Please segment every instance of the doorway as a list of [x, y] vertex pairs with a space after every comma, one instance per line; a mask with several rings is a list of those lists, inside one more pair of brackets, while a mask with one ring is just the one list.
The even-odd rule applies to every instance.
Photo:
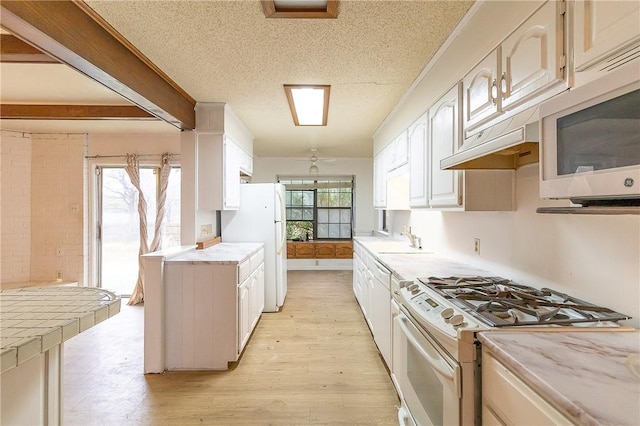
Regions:
[[[140, 238], [139, 234], [138, 193], [128, 177], [124, 167], [114, 166], [98, 166], [97, 171], [97, 190], [98, 200], [96, 232], [97, 242], [96, 270], [97, 286], [113, 292], [124, 297], [129, 297], [134, 290], [138, 275]], [[180, 244], [180, 187], [181, 175], [179, 167], [172, 167], [166, 194], [165, 214], [162, 226], [162, 237], [161, 248], [166, 248]], [[147, 206], [147, 240], [149, 244], [154, 237], [157, 201], [159, 192], [159, 167], [147, 167], [140, 165], [140, 183]]]

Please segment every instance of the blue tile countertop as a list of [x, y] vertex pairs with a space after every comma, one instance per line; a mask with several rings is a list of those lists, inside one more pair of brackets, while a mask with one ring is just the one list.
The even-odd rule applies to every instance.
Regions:
[[93, 287], [64, 287], [30, 287], [0, 290], [0, 372], [3, 373], [48, 350], [119, 312], [121, 299], [109, 291]]

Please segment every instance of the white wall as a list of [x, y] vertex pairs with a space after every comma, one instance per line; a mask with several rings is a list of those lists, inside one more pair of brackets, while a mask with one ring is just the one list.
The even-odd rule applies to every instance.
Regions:
[[[398, 233], [402, 221], [409, 221], [413, 232], [422, 238], [423, 246], [442, 252], [452, 257], [522, 283], [540, 287], [547, 286], [594, 303], [601, 304], [634, 317], [629, 323], [636, 327], [640, 326], [640, 220], [639, 216], [565, 215], [536, 214], [536, 207], [558, 203], [540, 199], [538, 163], [519, 168], [516, 173], [517, 210], [512, 212], [440, 212], [427, 210], [413, 210], [408, 217], [400, 214], [401, 221], [393, 220], [394, 233]], [[395, 135], [407, 127], [447, 90], [536, 8], [539, 2], [481, 2], [474, 5], [475, 16], [465, 29], [459, 32], [437, 61], [427, 66], [426, 71], [374, 135], [374, 152], [378, 151]], [[473, 238], [480, 238], [480, 255], [473, 254]]]
[[[319, 169], [319, 175], [355, 175], [355, 233], [361, 235], [369, 235], [374, 228], [374, 220], [372, 178], [373, 163], [371, 158], [336, 158], [335, 161], [328, 162], [320, 161], [318, 165]], [[310, 163], [308, 158], [295, 159], [291, 158], [260, 158], [254, 157], [254, 171], [251, 182], [255, 183], [276, 182], [278, 175], [307, 175]]]

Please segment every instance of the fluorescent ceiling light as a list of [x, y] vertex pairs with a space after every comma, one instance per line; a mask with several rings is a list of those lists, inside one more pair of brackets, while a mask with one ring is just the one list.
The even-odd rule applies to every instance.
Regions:
[[330, 87], [329, 85], [284, 85], [284, 87], [292, 114], [294, 122], [296, 126], [326, 126], [327, 122], [328, 107]]
[[323, 19], [327, 19], [337, 18], [338, 14], [338, 0], [262, 0], [263, 10], [267, 18], [295, 18], [312, 19], [316, 18]]

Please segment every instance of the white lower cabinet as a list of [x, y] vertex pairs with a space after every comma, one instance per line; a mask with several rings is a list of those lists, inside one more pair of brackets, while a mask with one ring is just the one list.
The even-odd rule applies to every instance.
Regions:
[[264, 261], [263, 248], [240, 263], [172, 262], [165, 263], [165, 288], [164, 297], [165, 319], [165, 365], [167, 370], [223, 370], [228, 368], [228, 363], [237, 361], [261, 315], [264, 304]]
[[507, 367], [490, 354], [487, 350], [483, 349], [482, 356], [482, 424], [486, 426], [501, 425], [562, 425], [573, 424], [570, 420], [545, 400], [519, 378]]
[[391, 369], [392, 343], [391, 329], [392, 319], [390, 285], [391, 273], [372, 256], [359, 246], [358, 242], [354, 242], [354, 281], [353, 285], [355, 294], [378, 349], [389, 369]]

